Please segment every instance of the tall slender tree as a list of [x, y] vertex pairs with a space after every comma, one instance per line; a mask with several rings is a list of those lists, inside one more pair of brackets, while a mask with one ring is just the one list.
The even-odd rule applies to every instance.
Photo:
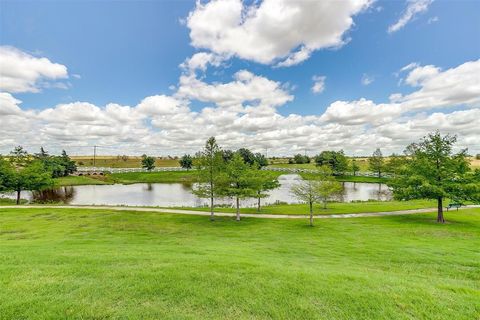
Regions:
[[210, 137], [207, 141], [203, 150], [197, 154], [195, 161], [197, 167], [198, 181], [199, 183], [194, 187], [193, 191], [197, 196], [210, 199], [210, 220], [214, 221], [214, 200], [218, 193], [220, 180], [220, 176], [223, 170], [224, 162], [223, 154], [214, 137]]
[[378, 147], [373, 153], [371, 157], [368, 159], [369, 165], [370, 170], [376, 173], [378, 177], [382, 177], [381, 176], [384, 171], [385, 162], [381, 151]]
[[354, 177], [357, 173], [360, 169], [359, 165], [357, 163], [355, 158], [353, 158], [351, 162], [351, 163], [350, 167]]

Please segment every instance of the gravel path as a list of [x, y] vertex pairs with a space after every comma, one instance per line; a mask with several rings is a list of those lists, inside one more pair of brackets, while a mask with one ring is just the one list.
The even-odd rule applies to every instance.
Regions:
[[[210, 212], [199, 211], [179, 209], [157, 208], [136, 207], [116, 206], [63, 206], [41, 205], [10, 205], [6, 206], [0, 206], [0, 210], [3, 208], [13, 209], [32, 208], [43, 208], [90, 209], [98, 210], [102, 209], [122, 211], [132, 211], [153, 212], [179, 214], [209, 216]], [[315, 219], [346, 218], [371, 217], [387, 216], [412, 214], [434, 212], [438, 209], [434, 208], [426, 208], [424, 209], [420, 209], [380, 212], [368, 212], [362, 213], [342, 214], [314, 215]], [[263, 218], [278, 219], [305, 219], [309, 217], [308, 215], [276, 214], [254, 214], [242, 213], [241, 217]], [[234, 217], [236, 213], [215, 212], [215, 216], [230, 217]], [[461, 210], [469, 208], [480, 208], [480, 205], [469, 205], [459, 209]]]

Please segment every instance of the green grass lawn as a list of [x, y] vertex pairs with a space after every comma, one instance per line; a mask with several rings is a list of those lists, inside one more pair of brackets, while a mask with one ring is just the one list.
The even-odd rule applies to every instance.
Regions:
[[[0, 195], [0, 205], [15, 205], [16, 203], [16, 199], [8, 198], [4, 197]], [[25, 199], [20, 199], [21, 204], [26, 204], [28, 201]]]
[[191, 183], [195, 180], [196, 176], [196, 171], [165, 171], [163, 172], [139, 172], [117, 173], [107, 175], [108, 179], [117, 183], [122, 183], [126, 184], [131, 183], [167, 183], [182, 182]]
[[107, 184], [111, 183], [107, 177], [103, 176], [65, 176], [67, 177], [62, 177], [54, 179], [55, 183], [55, 185], [60, 186], [86, 185], [96, 185]]
[[[346, 203], [336, 202], [328, 203], [327, 209], [323, 209], [323, 205], [319, 204], [314, 204], [314, 214], [319, 215], [355, 213], [380, 212], [391, 211], [409, 210], [413, 209], [432, 208], [436, 208], [436, 202], [429, 200], [414, 200], [410, 201], [375, 201], [353, 202]], [[277, 205], [273, 205], [263, 206], [259, 213], [256, 208], [241, 208], [241, 213], [281, 214], [286, 214], [307, 215], [309, 212], [309, 208], [307, 204], [281, 204]], [[210, 211], [209, 207], [180, 207], [177, 209], [184, 209], [209, 212]], [[236, 208], [217, 207], [214, 211], [221, 212], [236, 212]], [[448, 206], [448, 201], [444, 204]]]
[[308, 227], [305, 220], [245, 219], [239, 223], [227, 218], [219, 219], [212, 223], [205, 217], [136, 212], [75, 209], [0, 209], [0, 314], [2, 319], [322, 319], [477, 319], [480, 311], [480, 209], [471, 209], [446, 214], [448, 224], [435, 224], [435, 215], [431, 214], [355, 219], [334, 219], [318, 220], [315, 227]]

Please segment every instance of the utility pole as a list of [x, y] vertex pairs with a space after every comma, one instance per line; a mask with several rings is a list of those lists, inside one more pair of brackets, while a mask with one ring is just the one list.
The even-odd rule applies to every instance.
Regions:
[[96, 165], [96, 150], [97, 146], [95, 144], [94, 146], [93, 161], [93, 167], [97, 166]]

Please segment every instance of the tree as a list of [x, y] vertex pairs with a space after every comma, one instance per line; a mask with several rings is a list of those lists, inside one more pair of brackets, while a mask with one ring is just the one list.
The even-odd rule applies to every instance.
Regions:
[[236, 151], [237, 155], [238, 154], [242, 157], [244, 162], [250, 165], [252, 165], [254, 164], [256, 159], [255, 156], [249, 149], [245, 148], [241, 148]]
[[385, 163], [381, 150], [378, 147], [373, 153], [371, 157], [368, 159], [369, 165], [369, 169], [374, 172], [380, 177], [384, 169]]
[[255, 153], [254, 157], [255, 161], [254, 161], [260, 168], [263, 167], [268, 166], [268, 159], [263, 154], [259, 153]]
[[310, 163], [310, 158], [308, 156], [300, 154], [296, 154], [295, 156], [294, 154], [294, 162], [297, 164], [301, 164]]
[[145, 153], [143, 156], [142, 154], [142, 159], [141, 163], [143, 168], [145, 168], [149, 171], [153, 170], [155, 167], [155, 158], [151, 157], [152, 156], [147, 156]]
[[67, 154], [65, 150], [62, 150], [61, 158], [61, 162], [64, 168], [64, 176], [68, 176], [68, 175], [73, 173], [77, 171], [77, 167], [75, 163], [75, 161], [71, 160], [71, 159]]
[[36, 154], [35, 155], [36, 158], [43, 159], [48, 158], [49, 156], [48, 152], [42, 147], [40, 148], [40, 152]]
[[233, 157], [234, 152], [231, 150], [222, 150], [222, 155], [224, 162], [229, 162]]
[[193, 163], [193, 159], [192, 158], [189, 154], [186, 154], [182, 156], [182, 157], [179, 161], [181, 167], [188, 170], [192, 168]]
[[23, 166], [16, 167], [13, 162], [2, 160], [0, 164], [0, 188], [4, 191], [15, 191], [17, 194], [15, 203], [20, 204], [21, 195], [21, 191], [26, 190], [36, 191], [51, 187], [52, 187], [54, 183], [51, 176], [51, 172], [45, 171], [45, 168], [42, 162], [38, 160], [34, 160], [29, 162]]
[[356, 174], [360, 169], [359, 165], [356, 163], [356, 159], [352, 159], [351, 164], [351, 170], [353, 174], [353, 176], [356, 176]]
[[12, 183], [13, 185], [14, 173], [14, 168], [11, 162], [0, 156], [0, 192], [10, 191]]
[[226, 164], [224, 172], [221, 177], [220, 190], [220, 195], [234, 198], [236, 203], [236, 220], [240, 222], [240, 199], [256, 196], [258, 191], [256, 188], [256, 184], [257, 170], [253, 169], [249, 164], [244, 161], [240, 153], [235, 153], [231, 161]]
[[398, 155], [394, 153], [393, 153], [385, 164], [384, 167], [384, 172], [388, 173], [392, 175], [397, 175], [401, 173], [404, 169], [404, 167], [406, 163], [406, 158], [403, 156]]
[[296, 184], [291, 187], [291, 193], [299, 200], [305, 202], [309, 205], [310, 222], [310, 226], [313, 226], [313, 204], [319, 202], [321, 199], [319, 192], [320, 186], [320, 182], [316, 180], [304, 180], [300, 183]]
[[19, 167], [24, 166], [31, 160], [29, 155], [27, 151], [22, 148], [24, 147], [20, 146], [16, 146], [13, 151], [10, 152], [10, 159], [12, 163]]
[[298, 184], [293, 186], [292, 187], [291, 191], [294, 196], [301, 201], [308, 203], [310, 216], [310, 225], [313, 226], [313, 204], [323, 202], [324, 208], [325, 210], [327, 207], [327, 202], [334, 196], [338, 194], [342, 191], [342, 187], [340, 183], [336, 181], [332, 174], [333, 173], [329, 166], [325, 166], [320, 167], [319, 174], [312, 180], [305, 180]]
[[320, 167], [318, 179], [320, 183], [319, 185], [318, 192], [320, 198], [323, 203], [323, 209], [327, 209], [327, 202], [333, 197], [338, 195], [342, 192], [343, 188], [340, 182], [336, 181], [332, 174], [331, 170], [328, 166]]
[[46, 171], [52, 172], [52, 178], [56, 178], [66, 176], [76, 171], [77, 169], [75, 162], [71, 160], [67, 154], [64, 149], [61, 156], [52, 156], [47, 153], [42, 147], [40, 153], [35, 154], [35, 158], [42, 162]]
[[198, 172], [197, 170], [199, 184], [193, 189], [194, 194], [202, 198], [210, 198], [210, 220], [214, 221], [214, 198], [217, 196], [219, 188], [219, 181], [225, 162], [223, 158], [223, 154], [214, 137], [210, 137], [207, 141], [203, 150], [196, 155], [196, 165], [198, 168]]
[[338, 151], [322, 151], [319, 155], [315, 156], [316, 165], [320, 167], [325, 165], [329, 166], [335, 175], [343, 175], [348, 168], [348, 161], [345, 155], [343, 150]]
[[465, 149], [457, 153], [453, 153], [452, 149], [456, 141], [456, 136], [448, 135], [443, 136], [437, 131], [428, 135], [417, 143], [413, 143], [408, 146], [405, 151], [406, 157], [404, 169], [393, 179], [388, 184], [392, 189], [395, 198], [400, 200], [421, 199], [437, 199], [437, 222], [444, 223], [445, 221], [443, 213], [443, 200], [447, 197], [456, 201], [467, 200], [479, 201], [480, 197], [480, 175], [476, 172], [471, 172], [470, 166]]
[[257, 211], [261, 211], [261, 198], [269, 197], [268, 191], [278, 188], [280, 184], [276, 175], [271, 172], [259, 170], [255, 174], [253, 184], [254, 184], [254, 188], [256, 192], [256, 197], [258, 201], [257, 204]]

